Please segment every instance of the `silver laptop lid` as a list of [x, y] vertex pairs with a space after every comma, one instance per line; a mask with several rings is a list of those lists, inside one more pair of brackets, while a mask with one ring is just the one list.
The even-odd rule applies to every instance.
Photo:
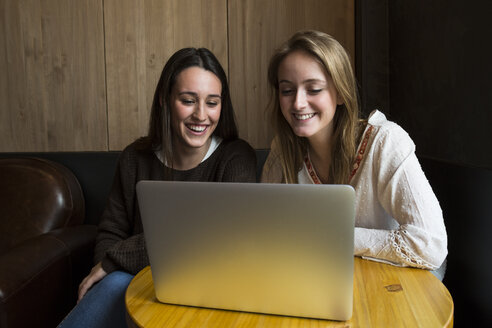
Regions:
[[204, 307], [336, 320], [348, 320], [352, 314], [353, 292], [353, 264], [355, 204], [353, 187], [343, 185], [297, 185], [275, 184], [141, 181], [139, 181], [137, 185], [137, 193], [157, 300], [161, 302]]

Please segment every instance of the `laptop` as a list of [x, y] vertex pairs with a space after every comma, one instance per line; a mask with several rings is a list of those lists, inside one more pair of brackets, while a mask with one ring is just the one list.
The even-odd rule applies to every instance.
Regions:
[[352, 317], [353, 288], [355, 193], [353, 187], [346, 185], [305, 185], [241, 183], [141, 181], [137, 183], [137, 194], [156, 297], [160, 302], [181, 305], [291, 316], [337, 320], [348, 320]]

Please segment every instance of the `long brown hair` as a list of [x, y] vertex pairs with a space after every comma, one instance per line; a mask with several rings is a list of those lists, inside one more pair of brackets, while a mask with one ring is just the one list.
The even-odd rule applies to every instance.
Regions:
[[303, 160], [306, 155], [308, 143], [306, 138], [296, 137], [281, 111], [279, 101], [278, 69], [280, 64], [289, 53], [301, 50], [309, 54], [324, 67], [327, 73], [332, 79], [338, 95], [343, 100], [343, 105], [338, 105], [334, 118], [334, 130], [332, 152], [332, 162], [330, 166], [330, 179], [333, 183], [342, 184], [347, 184], [356, 153], [359, 130], [359, 108], [356, 82], [348, 55], [343, 47], [331, 36], [323, 32], [308, 30], [296, 33], [276, 50], [270, 61], [268, 71], [268, 81], [272, 89], [269, 110], [270, 117], [276, 137], [276, 142], [280, 152], [280, 157], [283, 169], [283, 176], [286, 183], [298, 183], [298, 172], [302, 169]]

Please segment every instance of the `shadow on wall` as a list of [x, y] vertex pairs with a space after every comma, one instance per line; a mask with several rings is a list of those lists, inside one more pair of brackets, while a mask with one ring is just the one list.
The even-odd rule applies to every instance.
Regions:
[[446, 275], [443, 281], [453, 297], [455, 308], [455, 327], [470, 326], [492, 326], [492, 279], [492, 264], [490, 260], [490, 252], [492, 225], [492, 170], [470, 168], [427, 158], [419, 157], [422, 167], [441, 205], [448, 234], [448, 259]]

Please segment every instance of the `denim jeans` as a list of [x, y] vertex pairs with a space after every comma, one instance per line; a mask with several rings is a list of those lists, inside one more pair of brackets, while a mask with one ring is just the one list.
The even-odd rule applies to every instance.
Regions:
[[126, 290], [131, 280], [134, 276], [128, 273], [121, 271], [116, 271], [109, 274], [91, 288], [82, 299], [57, 327], [69, 328], [74, 327], [126, 327], [126, 318], [125, 295]]
[[431, 271], [431, 273], [437, 277], [440, 281], [442, 281], [445, 275], [445, 273], [447, 266], [447, 257], [442, 264], [441, 267], [435, 270]]

